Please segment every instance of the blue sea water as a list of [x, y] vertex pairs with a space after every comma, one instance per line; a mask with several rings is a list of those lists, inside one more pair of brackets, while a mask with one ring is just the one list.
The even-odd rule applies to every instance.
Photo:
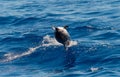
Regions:
[[[120, 77], [120, 0], [0, 0], [0, 77]], [[54, 36], [54, 32], [51, 28], [51, 26], [63, 26], [68, 24], [69, 28], [68, 30], [71, 36], [72, 42], [72, 46], [66, 52], [63, 46], [56, 42]]]

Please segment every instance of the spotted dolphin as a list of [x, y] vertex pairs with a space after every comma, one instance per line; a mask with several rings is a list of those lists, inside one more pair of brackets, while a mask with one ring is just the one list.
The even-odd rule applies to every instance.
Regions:
[[55, 32], [54, 31], [55, 38], [58, 42], [64, 45], [65, 50], [68, 50], [68, 46], [70, 45], [70, 36], [67, 30], [68, 26], [60, 27], [56, 27], [54, 26], [52, 27]]

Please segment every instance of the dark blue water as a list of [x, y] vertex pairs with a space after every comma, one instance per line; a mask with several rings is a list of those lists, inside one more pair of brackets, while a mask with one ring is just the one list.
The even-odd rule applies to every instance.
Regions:
[[[69, 0], [13, 0], [0, 0], [0, 77], [119, 77], [120, 75], [120, 0], [73, 0], [75, 1]], [[51, 28], [51, 26], [63, 26], [66, 25], [70, 26], [68, 30], [70, 34], [73, 41], [72, 45], [66, 53], [63, 46], [57, 43], [54, 37], [54, 32]]]

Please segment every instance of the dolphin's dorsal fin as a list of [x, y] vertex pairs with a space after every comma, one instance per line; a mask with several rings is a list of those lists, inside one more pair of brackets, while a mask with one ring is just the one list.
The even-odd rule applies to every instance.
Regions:
[[64, 26], [65, 30], [66, 29], [70, 26]]

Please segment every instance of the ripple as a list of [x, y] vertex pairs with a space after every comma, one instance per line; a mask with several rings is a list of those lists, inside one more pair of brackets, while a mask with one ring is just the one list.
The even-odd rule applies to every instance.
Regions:
[[[86, 76], [90, 77], [99, 76], [106, 76], [106, 77], [119, 75], [119, 68], [120, 64], [119, 59], [120, 59], [119, 55], [120, 45], [119, 46], [120, 40], [120, 30], [119, 21], [120, 17], [119, 10], [120, 0], [111, 0], [107, 1], [103, 0], [79, 0], [81, 1], [75, 0], [74, 1], [68, 0], [65, 1], [61, 0], [47, 0], [49, 1], [41, 0], [19, 0], [21, 1], [15, 0], [1, 0], [0, 7], [1, 11], [0, 12], [0, 68], [0, 73], [2, 77], [9, 76], [33, 76], [37, 77], [42, 76], [47, 76], [54, 77], [52, 76], [61, 77], [68, 77], [81, 76], [85, 77]], [[64, 52], [64, 47], [55, 40], [54, 35], [51, 28], [52, 25], [59, 26], [67, 25], [69, 26], [68, 30], [70, 33], [72, 40], [72, 45], [69, 47], [68, 52]]]
[[18, 25], [27, 24], [31, 24], [36, 22], [40, 19], [39, 18], [33, 17], [29, 17], [27, 18], [20, 18], [12, 22], [14, 25]]
[[7, 16], [3, 17], [0, 17], [0, 25], [9, 24], [13, 22], [13, 21], [17, 19], [15, 16]]
[[118, 33], [114, 32], [115, 33], [111, 32], [105, 32], [105, 33], [97, 35], [98, 36], [93, 36], [97, 38], [94, 39], [99, 40], [111, 40], [118, 39], [120, 36]]

